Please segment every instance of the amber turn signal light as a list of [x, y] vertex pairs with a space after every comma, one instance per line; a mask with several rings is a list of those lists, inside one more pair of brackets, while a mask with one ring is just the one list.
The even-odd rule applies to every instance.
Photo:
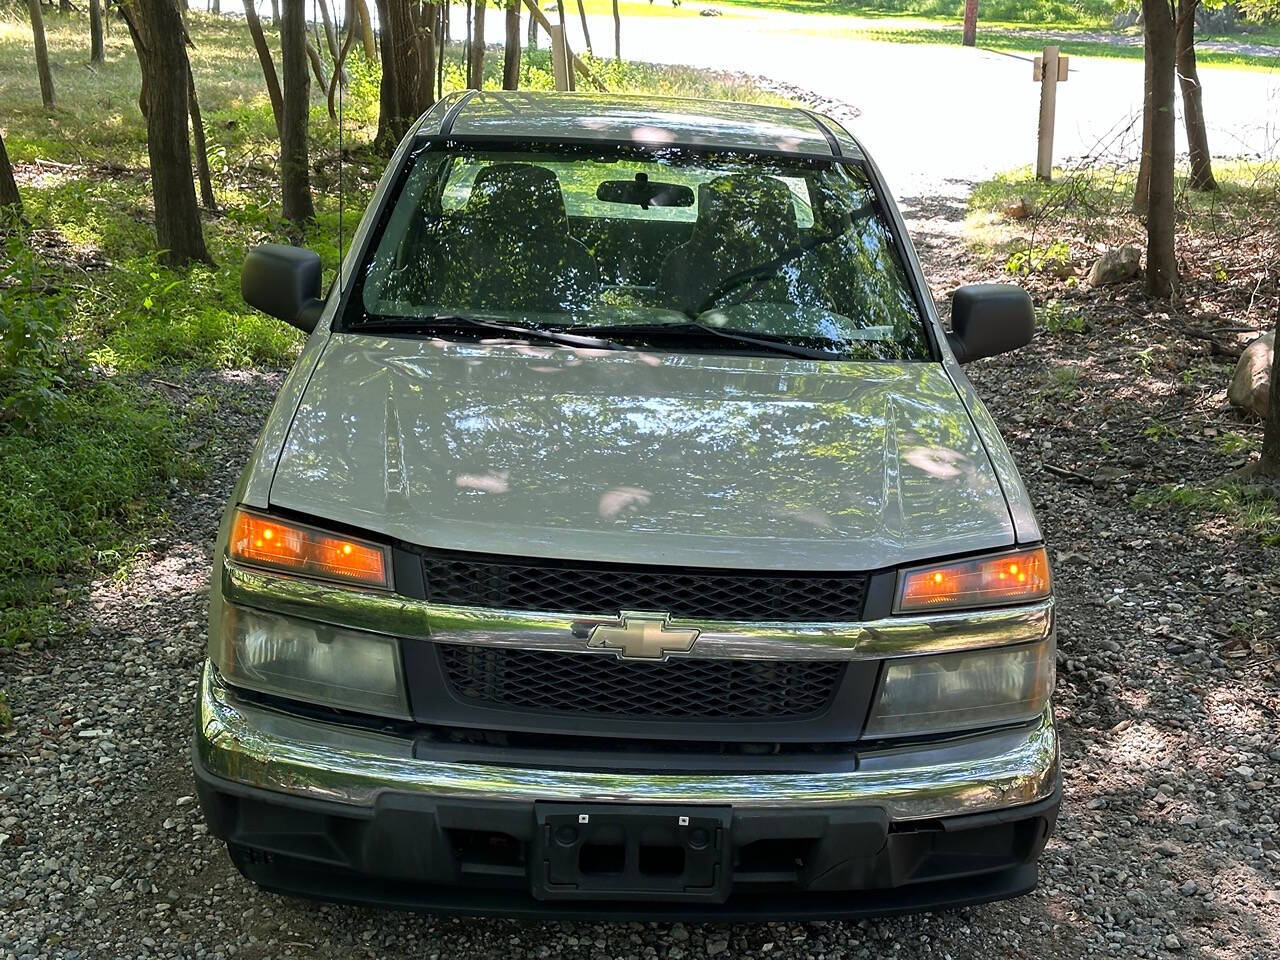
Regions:
[[389, 556], [385, 547], [362, 541], [340, 537], [306, 526], [254, 513], [238, 508], [234, 515], [228, 550], [231, 559], [244, 563], [304, 576], [389, 589]]
[[1042, 599], [1051, 593], [1051, 577], [1045, 548], [1026, 550], [906, 571], [901, 576], [898, 609], [903, 612], [912, 611], [998, 606]]

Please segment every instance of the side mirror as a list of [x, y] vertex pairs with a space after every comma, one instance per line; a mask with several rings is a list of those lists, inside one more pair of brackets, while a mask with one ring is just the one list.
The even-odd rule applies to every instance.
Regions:
[[265, 244], [252, 249], [246, 257], [241, 273], [241, 294], [246, 303], [308, 333], [314, 330], [324, 306], [321, 296], [322, 264], [319, 255], [306, 249], [280, 244]]
[[1031, 342], [1034, 334], [1034, 308], [1030, 296], [1019, 286], [1008, 284], [971, 284], [957, 289], [953, 297], [952, 310], [952, 332], [948, 336], [948, 341], [958, 361], [963, 363], [1015, 350]]

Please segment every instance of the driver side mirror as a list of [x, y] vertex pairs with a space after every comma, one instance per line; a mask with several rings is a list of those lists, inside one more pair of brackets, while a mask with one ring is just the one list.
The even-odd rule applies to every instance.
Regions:
[[250, 251], [242, 267], [241, 294], [246, 303], [307, 333], [313, 332], [323, 310], [324, 302], [321, 298], [322, 266], [320, 255], [308, 250], [283, 244], [264, 244]]
[[948, 341], [958, 361], [964, 363], [1015, 350], [1031, 342], [1034, 334], [1034, 308], [1030, 296], [1020, 287], [1010, 284], [970, 284], [957, 289], [952, 299], [952, 332], [948, 334]]

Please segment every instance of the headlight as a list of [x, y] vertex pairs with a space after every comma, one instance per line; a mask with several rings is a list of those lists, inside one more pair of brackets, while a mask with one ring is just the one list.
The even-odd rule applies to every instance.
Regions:
[[888, 660], [885, 664], [870, 719], [864, 734], [868, 738], [931, 734], [994, 726], [1033, 719], [1045, 711], [1055, 682], [1055, 644], [1051, 638], [1042, 642], [962, 652]]
[[1042, 547], [967, 560], [910, 569], [901, 574], [897, 606], [898, 612], [914, 612], [996, 606], [1043, 599], [1051, 593], [1051, 580], [1046, 550]]
[[238, 507], [234, 514], [228, 546], [228, 554], [234, 560], [251, 565], [309, 577], [383, 588], [391, 587], [389, 554], [386, 547], [359, 540], [336, 536], [308, 526], [257, 514]]
[[210, 656], [226, 680], [233, 685], [330, 707], [399, 718], [410, 717], [401, 667], [399, 647], [395, 638], [226, 605], [211, 637]]

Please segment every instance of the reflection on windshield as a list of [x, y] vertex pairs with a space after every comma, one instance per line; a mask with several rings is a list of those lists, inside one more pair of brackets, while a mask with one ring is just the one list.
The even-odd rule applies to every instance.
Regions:
[[[870, 187], [859, 169], [834, 163], [739, 156], [711, 156], [672, 149], [636, 154], [599, 147], [528, 152], [455, 150], [423, 152], [416, 160], [384, 230], [347, 318], [348, 330], [381, 318], [462, 316], [590, 334], [592, 327], [610, 327], [613, 340], [626, 341], [632, 323], [636, 341], [656, 343], [691, 337], [688, 320], [742, 334], [762, 334], [850, 358], [897, 360], [930, 359], [924, 327], [891, 235], [876, 210]], [[701, 336], [700, 349], [736, 350], [742, 346]]]

